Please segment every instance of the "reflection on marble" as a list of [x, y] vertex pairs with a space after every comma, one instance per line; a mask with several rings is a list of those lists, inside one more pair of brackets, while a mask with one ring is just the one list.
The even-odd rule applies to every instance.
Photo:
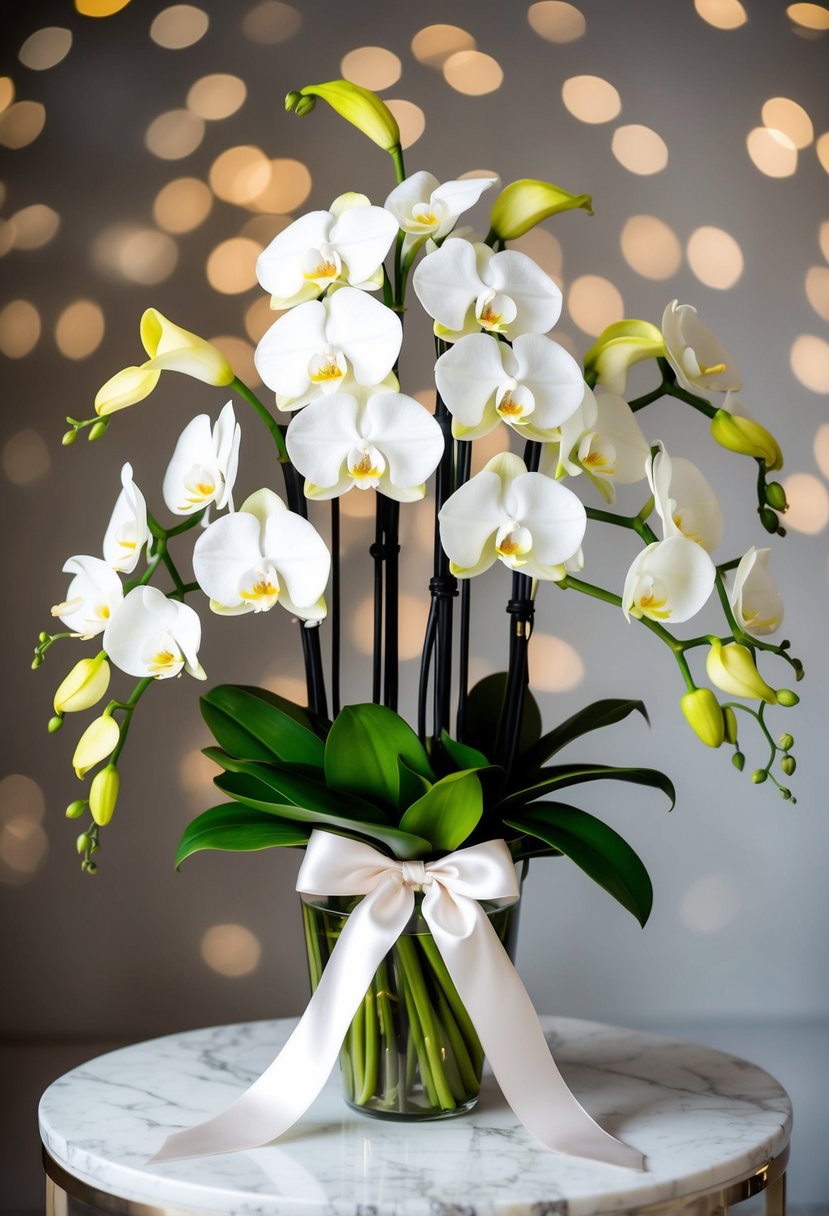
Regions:
[[50, 1155], [71, 1174], [96, 1189], [137, 1201], [248, 1216], [564, 1216], [613, 1213], [721, 1187], [750, 1173], [782, 1151], [790, 1139], [790, 1100], [777, 1082], [756, 1066], [706, 1047], [640, 1032], [570, 1019], [544, 1018], [546, 1035], [567, 1082], [588, 1111], [608, 1130], [647, 1154], [646, 1174], [547, 1152], [518, 1124], [491, 1077], [485, 1078], [480, 1105], [470, 1115], [432, 1123], [406, 1124], [374, 1120], [351, 1111], [343, 1103], [337, 1074], [300, 1122], [277, 1143], [246, 1152], [179, 1162], [147, 1164], [168, 1134], [217, 1114], [266, 1068], [287, 1037], [294, 1021], [284, 1020], [205, 1029], [139, 1044], [101, 1057], [67, 1074], [46, 1090], [40, 1105], [40, 1133]]

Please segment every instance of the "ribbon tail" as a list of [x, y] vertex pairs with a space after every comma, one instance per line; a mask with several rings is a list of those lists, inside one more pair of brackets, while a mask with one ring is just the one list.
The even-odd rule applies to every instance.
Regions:
[[168, 1161], [244, 1150], [264, 1145], [289, 1129], [311, 1105], [324, 1086], [334, 1066], [352, 1018], [372, 983], [374, 973], [410, 918], [413, 902], [411, 895], [393, 902], [392, 915], [375, 915], [374, 904], [388, 903], [388, 888], [384, 884], [366, 896], [349, 916], [304, 1014], [276, 1059], [240, 1097], [220, 1114], [196, 1126], [170, 1135], [152, 1161]]
[[552, 1057], [532, 1002], [492, 925], [476, 900], [463, 899], [464, 912], [475, 919], [470, 934], [461, 936], [441, 926], [440, 910], [424, 907], [424, 913], [454, 983], [474, 1025], [494, 1075], [509, 1105], [527, 1130], [549, 1149], [610, 1164], [641, 1170], [645, 1168], [644, 1154], [607, 1133], [585, 1110], [568, 1087]]

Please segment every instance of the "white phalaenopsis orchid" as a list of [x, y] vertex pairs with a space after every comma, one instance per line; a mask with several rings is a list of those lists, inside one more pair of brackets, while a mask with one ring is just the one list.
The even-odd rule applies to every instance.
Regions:
[[581, 405], [561, 425], [559, 442], [546, 445], [543, 451], [540, 466], [541, 471], [559, 479], [567, 475], [576, 476], [584, 472], [607, 501], [615, 502], [615, 484], [632, 484], [645, 478], [645, 466], [650, 453], [650, 447], [629, 405], [623, 398], [608, 392], [594, 393], [585, 386]]
[[450, 560], [452, 572], [462, 578], [478, 575], [500, 560], [509, 567], [537, 579], [558, 580], [566, 573], [565, 564], [573, 560], [580, 562], [579, 552], [586, 526], [586, 512], [579, 499], [569, 490], [541, 473], [529, 472], [523, 461], [513, 453], [503, 453], [490, 460], [483, 470], [462, 486], [447, 500], [439, 514], [441, 543]]
[[416, 267], [413, 279], [414, 289], [424, 309], [435, 320], [435, 334], [449, 342], [482, 329], [513, 339], [523, 334], [546, 333], [560, 317], [562, 296], [557, 284], [524, 254], [512, 249], [495, 253], [486, 245], [452, 237]]
[[700, 610], [708, 599], [714, 586], [715, 568], [710, 557], [700, 545], [680, 534], [674, 534], [664, 540], [651, 543], [640, 553], [629, 568], [624, 584], [622, 608], [627, 619], [646, 617], [656, 621], [682, 622], [688, 620]]
[[123, 466], [121, 475], [122, 489], [116, 502], [104, 536], [103, 545], [103, 559], [115, 571], [131, 573], [138, 563], [143, 548], [150, 539], [147, 518], [146, 500], [134, 482], [132, 466], [128, 462]]
[[738, 391], [742, 384], [741, 374], [729, 353], [718, 339], [699, 319], [695, 308], [689, 305], [680, 305], [675, 299], [665, 309], [662, 320], [662, 327], [667, 357], [675, 371], [679, 382], [688, 391], [697, 392], [701, 389], [710, 392]]
[[373, 488], [398, 501], [415, 501], [425, 495], [425, 481], [436, 468], [444, 448], [442, 430], [432, 415], [416, 400], [397, 392], [380, 392], [366, 395], [362, 402], [353, 396], [341, 393], [320, 397], [295, 416], [288, 429], [286, 441], [291, 460], [306, 479], [305, 492], [308, 498], [328, 499], [338, 496], [356, 486], [363, 489]]
[[456, 439], [473, 440], [490, 432], [502, 421], [520, 432], [525, 438], [544, 442], [558, 437], [558, 429], [580, 406], [586, 387], [579, 365], [560, 345], [540, 334], [528, 334], [517, 337], [511, 347], [493, 335], [478, 333], [464, 336], [439, 358], [434, 369], [437, 388], [453, 418], [452, 431]]
[[404, 256], [417, 244], [429, 238], [439, 242], [452, 231], [460, 215], [475, 205], [483, 193], [500, 181], [497, 177], [468, 178], [441, 183], [429, 172], [419, 171], [407, 178], [394, 189], [386, 200], [385, 206], [405, 234], [403, 249]]
[[214, 502], [219, 510], [226, 506], [233, 511], [232, 492], [237, 473], [240, 441], [240, 427], [236, 421], [232, 403], [228, 402], [223, 408], [212, 430], [209, 416], [205, 414], [193, 418], [180, 435], [163, 481], [163, 498], [169, 510], [178, 515], [190, 515]]
[[396, 218], [382, 207], [372, 206], [365, 195], [352, 193], [339, 196], [327, 211], [314, 211], [301, 217], [279, 233], [257, 259], [258, 282], [272, 295], [271, 306], [276, 309], [287, 309], [317, 297], [334, 283], [347, 284], [363, 290], [375, 290], [382, 286], [382, 263], [397, 233]]
[[783, 602], [778, 588], [774, 579], [767, 569], [768, 560], [771, 552], [769, 548], [758, 549], [753, 546], [742, 556], [735, 572], [733, 585], [730, 591], [729, 598], [735, 616], [740, 626], [753, 635], [760, 636], [772, 633], [781, 625], [783, 617]]
[[51, 610], [52, 615], [59, 618], [73, 633], [82, 638], [89, 638], [100, 634], [122, 604], [124, 596], [120, 578], [110, 564], [103, 560], [92, 556], [76, 555], [68, 559], [63, 567], [63, 571], [74, 575], [67, 590], [66, 600], [53, 606]]
[[277, 320], [260, 341], [255, 354], [256, 367], [264, 383], [275, 392], [278, 407], [285, 410], [299, 409], [321, 393], [339, 391], [349, 374], [362, 386], [376, 385], [389, 374], [398, 356], [402, 340], [402, 326], [399, 318], [393, 311], [363, 292], [352, 287], [342, 287], [328, 294], [324, 299], [301, 304]]
[[656, 509], [662, 523], [663, 537], [682, 535], [700, 545], [707, 551], [713, 551], [720, 542], [723, 530], [723, 517], [719, 503], [712, 489], [698, 467], [681, 456], [672, 459], [662, 447], [647, 463], [646, 470]]
[[326, 615], [323, 593], [330, 571], [330, 555], [322, 539], [308, 520], [290, 511], [273, 491], [263, 488], [249, 497], [234, 514], [225, 516], [209, 526], [194, 545], [193, 566], [198, 583], [210, 599], [210, 607], [214, 612], [225, 615], [267, 611], [278, 602], [301, 619], [317, 621]]
[[107, 626], [103, 640], [104, 647], [110, 659], [124, 672], [138, 677], [164, 679], [179, 675], [183, 670], [200, 680], [206, 679], [206, 674], [198, 661], [197, 654], [201, 639], [201, 625], [197, 613], [188, 605], [168, 598], [157, 588], [150, 586], [138, 586], [128, 593], [118, 611]]

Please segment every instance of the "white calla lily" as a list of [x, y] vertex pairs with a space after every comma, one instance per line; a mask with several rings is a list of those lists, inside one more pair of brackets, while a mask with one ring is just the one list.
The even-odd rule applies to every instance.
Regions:
[[580, 405], [586, 387], [578, 364], [561, 346], [543, 335], [529, 334], [518, 336], [511, 347], [491, 334], [476, 333], [463, 337], [439, 358], [434, 369], [437, 389], [453, 417], [453, 434], [456, 439], [473, 440], [492, 431], [502, 421], [517, 430], [527, 439], [544, 442], [558, 437], [558, 428]]
[[425, 239], [440, 241], [452, 231], [460, 215], [475, 205], [483, 193], [500, 181], [497, 177], [468, 178], [441, 183], [429, 172], [419, 171], [407, 178], [392, 191], [386, 200], [385, 206], [405, 234], [403, 249], [404, 256]]
[[645, 466], [650, 454], [650, 447], [629, 405], [623, 398], [608, 392], [595, 393], [585, 386], [581, 405], [561, 425], [559, 443], [546, 446], [542, 453], [540, 470], [558, 478], [586, 473], [594, 485], [608, 502], [615, 502], [615, 484], [634, 484], [646, 477]]
[[328, 211], [315, 211], [304, 215], [279, 233], [257, 259], [258, 282], [272, 295], [271, 306], [276, 309], [286, 309], [316, 298], [334, 283], [347, 284], [362, 290], [375, 290], [382, 285], [382, 263], [397, 233], [396, 218], [382, 207], [373, 206], [365, 195], [351, 194], [336, 198]]
[[622, 609], [627, 619], [646, 617], [656, 621], [682, 622], [691, 618], [704, 606], [712, 591], [715, 579], [715, 567], [710, 557], [700, 545], [680, 534], [674, 534], [666, 539], [652, 543], [639, 554], [629, 568], [624, 584]]
[[219, 510], [227, 506], [233, 511], [232, 492], [238, 469], [240, 438], [240, 428], [236, 420], [232, 403], [228, 402], [223, 408], [215, 425], [211, 428], [210, 417], [205, 414], [193, 418], [180, 435], [163, 481], [163, 498], [169, 510], [178, 515], [190, 515], [214, 502]]
[[664, 538], [680, 534], [696, 542], [709, 552], [714, 550], [720, 542], [723, 530], [723, 518], [721, 508], [714, 492], [698, 467], [688, 460], [680, 457], [673, 458], [661, 447], [654, 457], [648, 459], [646, 469], [649, 483], [654, 496], [655, 507], [662, 523]]
[[553, 280], [540, 269], [532, 259], [516, 250], [507, 250], [495, 253], [486, 245], [456, 238], [446, 241], [418, 265], [413, 276], [414, 289], [425, 311], [435, 320], [435, 333], [448, 341], [455, 341], [465, 334], [483, 330], [513, 339], [523, 334], [544, 333], [554, 325], [560, 316], [562, 300], [561, 292]]
[[275, 392], [279, 409], [297, 410], [322, 393], [339, 391], [350, 374], [362, 386], [376, 385], [390, 373], [398, 356], [402, 340], [402, 323], [393, 311], [358, 289], [346, 286], [329, 293], [324, 299], [301, 304], [278, 319], [260, 341], [255, 354], [256, 367], [264, 383]]
[[72, 632], [83, 638], [88, 638], [101, 634], [122, 604], [124, 598], [121, 581], [118, 575], [106, 561], [92, 556], [77, 555], [67, 559], [62, 571], [75, 575], [68, 587], [65, 601], [53, 606], [51, 610], [52, 615], [59, 618]]
[[441, 541], [455, 575], [464, 578], [479, 574], [499, 560], [509, 567], [537, 579], [558, 580], [566, 574], [565, 563], [581, 561], [580, 548], [586, 526], [585, 510], [579, 499], [568, 489], [540, 473], [528, 471], [523, 461], [513, 453], [503, 453], [489, 461], [483, 470], [463, 485], [447, 500], [439, 515]]
[[752, 546], [742, 557], [736, 569], [729, 598], [735, 617], [742, 628], [756, 636], [771, 634], [779, 627], [783, 619], [783, 603], [777, 584], [767, 568], [768, 560], [771, 552], [769, 548], [758, 549]]
[[201, 625], [197, 613], [188, 605], [168, 598], [157, 588], [150, 586], [137, 586], [127, 594], [120, 609], [108, 624], [104, 634], [103, 645], [111, 661], [123, 671], [136, 677], [163, 679], [178, 676], [183, 670], [200, 680], [206, 679], [206, 675], [197, 658], [201, 637]]
[[663, 314], [662, 326], [667, 358], [676, 372], [679, 383], [689, 391], [698, 393], [700, 389], [710, 392], [738, 391], [742, 384], [741, 374], [730, 354], [715, 335], [699, 319], [695, 308], [689, 305], [681, 305], [675, 300], [669, 303]]
[[194, 546], [193, 565], [196, 579], [209, 598], [212, 611], [225, 615], [267, 611], [279, 602], [290, 612], [306, 620], [320, 620], [327, 614], [322, 596], [330, 571], [330, 555], [320, 536], [308, 520], [290, 511], [273, 491], [261, 489], [249, 497], [235, 513], [217, 520], [206, 529]]
[[426, 408], [412, 398], [396, 392], [370, 394], [362, 403], [353, 396], [339, 393], [320, 397], [294, 417], [288, 429], [286, 441], [291, 460], [306, 479], [305, 493], [309, 498], [328, 499], [338, 496], [355, 486], [364, 489], [373, 488], [398, 501], [414, 501], [424, 496], [426, 480], [436, 468], [444, 449], [443, 434], [438, 424]]
[[128, 462], [123, 466], [121, 475], [122, 489], [116, 502], [104, 536], [103, 545], [103, 560], [116, 571], [131, 573], [138, 563], [142, 550], [150, 538], [147, 517], [146, 500], [134, 482], [132, 466]]

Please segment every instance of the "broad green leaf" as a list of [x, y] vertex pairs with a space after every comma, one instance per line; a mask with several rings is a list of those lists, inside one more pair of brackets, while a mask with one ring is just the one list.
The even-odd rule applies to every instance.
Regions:
[[431, 781], [434, 777], [426, 752], [416, 734], [406, 722], [390, 709], [374, 704], [358, 704], [344, 707], [333, 723], [325, 745], [325, 777], [329, 786], [379, 803], [397, 812], [400, 786], [398, 758], [402, 758], [414, 772]]
[[644, 928], [652, 907], [653, 893], [650, 879], [642, 861], [628, 843], [608, 825], [584, 811], [564, 804], [554, 803], [528, 807], [504, 822], [509, 826], [536, 838], [568, 857], [633, 915]]
[[243, 805], [289, 821], [313, 824], [323, 830], [328, 830], [356, 838], [366, 837], [381, 844], [396, 857], [405, 860], [426, 856], [431, 852], [431, 845], [427, 839], [385, 824], [365, 821], [290, 803], [280, 802], [264, 783], [245, 773], [224, 773], [214, 780], [217, 787]]
[[310, 831], [295, 823], [283, 822], [272, 815], [233, 803], [225, 803], [202, 813], [187, 826], [177, 848], [175, 863], [177, 870], [190, 855], [205, 850], [252, 851], [275, 847], [300, 847], [306, 845]]
[[473, 747], [452, 738], [444, 728], [441, 733], [440, 739], [441, 747], [456, 770], [487, 768], [490, 764], [489, 758], [480, 751]]
[[399, 812], [404, 811], [432, 788], [432, 782], [410, 768], [402, 757], [398, 757], [399, 793]]
[[631, 783], [661, 790], [670, 800], [672, 810], [676, 799], [674, 786], [670, 779], [659, 770], [645, 768], [574, 764], [555, 766], [540, 770], [531, 785], [512, 792], [503, 801], [499, 809], [504, 814], [511, 812], [517, 807], [526, 805], [550, 792], [557, 792], [569, 786], [600, 780], [613, 780]]
[[[468, 696], [464, 725], [464, 742], [486, 755], [494, 754], [501, 712], [507, 680], [507, 673], [501, 672], [486, 677], [475, 685]], [[519, 755], [530, 748], [540, 737], [542, 725], [540, 711], [529, 688], [526, 692], [519, 741]]]
[[292, 803], [320, 811], [336, 814], [342, 817], [382, 823], [387, 821], [383, 811], [369, 802], [330, 788], [323, 783], [291, 768], [254, 761], [238, 760], [212, 749], [205, 749], [205, 754], [230, 772], [246, 774], [262, 784], [274, 801]]
[[401, 829], [428, 838], [434, 852], [445, 852], [455, 850], [474, 831], [481, 817], [483, 806], [481, 786], [475, 771], [464, 771], [450, 774], [434, 784], [426, 794], [407, 809], [400, 822]]
[[277, 760], [323, 768], [324, 742], [313, 730], [307, 713], [287, 700], [265, 690], [233, 685], [219, 685], [200, 699], [203, 717], [222, 748], [231, 755], [250, 760]]
[[647, 712], [643, 702], [638, 700], [604, 699], [585, 707], [543, 736], [529, 750], [523, 758], [528, 767], [539, 767], [573, 741], [587, 733], [619, 722], [635, 711], [639, 712], [649, 724]]

